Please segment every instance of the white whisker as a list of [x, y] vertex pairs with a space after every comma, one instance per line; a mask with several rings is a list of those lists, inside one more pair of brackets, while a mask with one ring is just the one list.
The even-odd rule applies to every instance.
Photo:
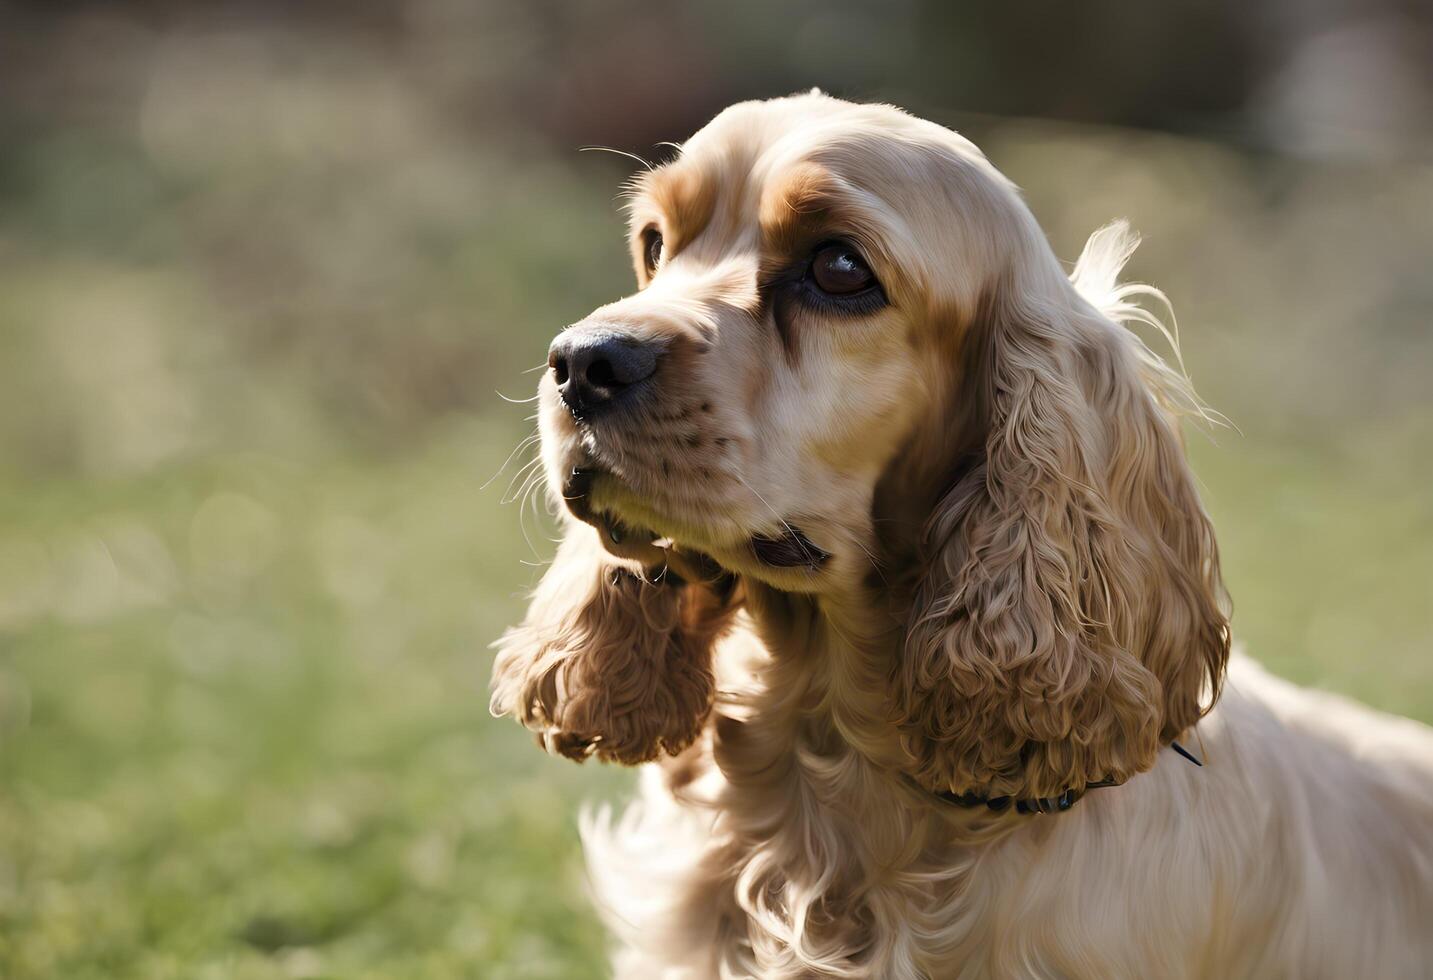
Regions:
[[[509, 483], [506, 491], [500, 502], [505, 505], [514, 501], [519, 497], [528, 480], [532, 477], [535, 471], [540, 473], [541, 457], [537, 456], [518, 469]], [[519, 490], [515, 493], [512, 488], [515, 484], [519, 486]]]
[[737, 480], [757, 497], [757, 498], [783, 526], [800, 548], [810, 564], [816, 564], [816, 560], [807, 547], [802, 537], [769, 503], [763, 496], [742, 477], [740, 473], [735, 473]]
[[517, 446], [511, 451], [495, 473], [478, 488], [480, 492], [486, 489], [493, 481], [497, 479], [512, 461], [514, 457], [537, 441], [539, 437], [539, 433], [533, 433], [519, 442]]
[[624, 157], [634, 161], [640, 164], [649, 171], [654, 169], [653, 164], [641, 157], [633, 153], [609, 147], [596, 145], [578, 147], [578, 152], [604, 152]]

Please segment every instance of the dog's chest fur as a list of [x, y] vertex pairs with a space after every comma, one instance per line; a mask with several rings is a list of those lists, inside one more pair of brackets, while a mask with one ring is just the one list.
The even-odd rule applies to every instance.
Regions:
[[752, 631], [725, 641], [726, 690], [740, 693], [716, 715], [708, 737], [681, 756], [645, 771], [641, 800], [619, 820], [588, 818], [583, 836], [599, 906], [628, 949], [618, 958], [619, 976], [636, 978], [746, 976], [772, 978], [833, 976], [881, 978], [1028, 975], [1036, 963], [1051, 976], [1121, 974], [1092, 951], [1075, 970], [1063, 962], [1067, 937], [1050, 923], [1063, 920], [1072, 928], [1081, 916], [1060, 893], [1059, 872], [1046, 867], [1048, 893], [1022, 885], [1019, 868], [1050, 848], [1057, 821], [1079, 819], [1078, 815], [998, 819], [953, 807], [908, 784], [872, 759], [899, 752], [868, 698], [841, 698], [841, 685], [860, 685], [863, 655], [832, 632], [819, 654], [833, 669], [813, 669], [810, 661], [771, 659]]
[[[620, 942], [615, 975], [624, 978], [896, 978], [1323, 977], [1426, 975], [1433, 952], [1433, 732], [1279, 681], [1244, 659], [1235, 664], [1224, 700], [1189, 736], [1207, 763], [1198, 770], [1172, 755], [1120, 788], [1090, 794], [1066, 814], [1025, 816], [982, 829], [979, 818], [911, 789], [851, 744], [864, 738], [861, 718], [826, 710], [828, 690], [798, 684], [798, 676], [820, 676], [807, 662], [784, 673], [748, 627], [724, 640], [724, 687], [746, 692], [718, 712], [707, 738], [679, 757], [644, 769], [639, 800], [620, 816], [588, 814], [582, 830], [596, 903]], [[1370, 764], [1373, 750], [1399, 765]], [[740, 680], [754, 662], [760, 682]]]

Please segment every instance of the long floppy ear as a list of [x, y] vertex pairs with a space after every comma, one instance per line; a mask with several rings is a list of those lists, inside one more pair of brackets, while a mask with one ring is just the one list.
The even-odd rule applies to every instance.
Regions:
[[591, 755], [631, 766], [682, 751], [698, 737], [713, 700], [712, 646], [735, 607], [730, 581], [714, 587], [677, 576], [644, 572], [639, 563], [615, 558], [602, 548], [595, 529], [572, 520], [557, 554], [533, 596], [526, 617], [498, 641], [492, 681], [491, 709], [494, 715], [512, 715], [535, 733], [544, 749], [580, 761]]
[[1230, 648], [1227, 615], [1214, 535], [1197, 495], [1178, 427], [1179, 410], [1197, 403], [1183, 381], [1112, 317], [1148, 319], [1127, 302], [1128, 288], [1115, 288], [1115, 276], [1137, 241], [1121, 224], [1095, 233], [1070, 282], [1043, 255], [1013, 268], [995, 290], [969, 335], [978, 352], [964, 391], [983, 400], [984, 446], [937, 507], [924, 533], [926, 567], [916, 597], [896, 689], [903, 734], [916, 778], [934, 790], [1048, 798], [1102, 780], [1122, 780], [1153, 766], [1158, 750], [1199, 719], [1217, 695]]

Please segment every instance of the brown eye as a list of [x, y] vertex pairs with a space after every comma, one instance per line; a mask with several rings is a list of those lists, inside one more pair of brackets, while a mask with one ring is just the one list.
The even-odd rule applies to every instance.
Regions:
[[813, 258], [810, 275], [816, 286], [823, 292], [837, 296], [849, 296], [868, 289], [876, 284], [874, 274], [855, 250], [843, 244], [833, 244], [822, 247]]
[[654, 228], [648, 228], [642, 233], [643, 253], [646, 270], [649, 276], [654, 273], [661, 260], [663, 252], [663, 238], [660, 232]]

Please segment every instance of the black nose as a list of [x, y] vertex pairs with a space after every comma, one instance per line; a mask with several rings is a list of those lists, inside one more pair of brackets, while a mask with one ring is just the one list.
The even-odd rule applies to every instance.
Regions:
[[627, 335], [611, 331], [570, 330], [558, 336], [550, 346], [548, 363], [562, 398], [572, 412], [580, 418], [588, 418], [612, 406], [655, 373], [659, 352], [655, 346]]

